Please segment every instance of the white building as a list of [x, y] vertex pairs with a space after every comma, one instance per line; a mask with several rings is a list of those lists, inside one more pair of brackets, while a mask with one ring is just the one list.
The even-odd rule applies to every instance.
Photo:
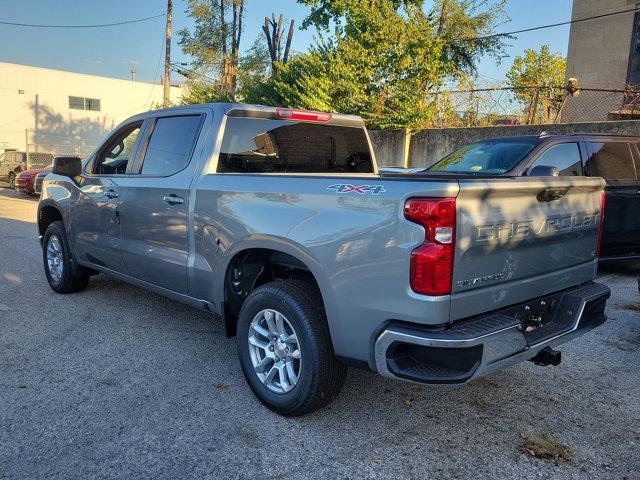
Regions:
[[[150, 109], [162, 103], [163, 87], [159, 84], [133, 81], [9, 63], [0, 62], [0, 153], [6, 149], [25, 150], [29, 144], [29, 150], [47, 150], [47, 145], [78, 145], [84, 152], [97, 144], [115, 126], [130, 116]], [[177, 102], [183, 93], [181, 88], [172, 86], [170, 92], [171, 102]]]

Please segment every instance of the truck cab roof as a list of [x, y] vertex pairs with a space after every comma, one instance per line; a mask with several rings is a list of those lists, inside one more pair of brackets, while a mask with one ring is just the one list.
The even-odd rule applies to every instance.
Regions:
[[205, 104], [195, 104], [172, 107], [145, 112], [132, 118], [144, 118], [169, 114], [184, 113], [195, 110], [205, 108], [210, 108], [215, 111], [221, 112], [226, 115], [241, 117], [273, 119], [289, 119], [298, 121], [317, 122], [333, 125], [356, 127], [363, 128], [365, 125], [363, 120], [360, 116], [296, 109], [240, 103], [207, 103]]

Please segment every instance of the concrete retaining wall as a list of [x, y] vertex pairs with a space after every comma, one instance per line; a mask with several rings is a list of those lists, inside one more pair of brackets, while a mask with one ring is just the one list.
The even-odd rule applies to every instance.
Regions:
[[404, 160], [405, 138], [405, 132], [402, 130], [371, 130], [369, 133], [378, 164], [380, 166], [395, 166], [402, 167]]
[[[539, 135], [542, 131], [553, 134], [596, 133], [640, 136], [640, 121], [614, 121], [612, 122], [579, 123], [548, 125], [525, 125], [506, 127], [485, 127], [463, 128], [429, 129], [418, 132], [412, 136], [409, 151], [409, 166], [414, 167], [431, 165], [452, 151], [466, 144], [483, 139], [502, 136], [527, 135]], [[379, 166], [403, 166], [404, 131], [370, 131]]]

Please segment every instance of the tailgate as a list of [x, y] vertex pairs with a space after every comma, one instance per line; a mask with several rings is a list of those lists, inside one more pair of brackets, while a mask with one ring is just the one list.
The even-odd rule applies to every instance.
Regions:
[[457, 201], [457, 224], [451, 311], [452, 321], [510, 305], [593, 280], [596, 266], [596, 249], [601, 203], [601, 193], [605, 182], [598, 178], [548, 177], [519, 177], [485, 180], [459, 180], [460, 191]]

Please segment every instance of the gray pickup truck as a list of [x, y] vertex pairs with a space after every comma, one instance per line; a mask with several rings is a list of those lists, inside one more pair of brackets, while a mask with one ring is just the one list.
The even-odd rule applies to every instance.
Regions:
[[84, 290], [92, 274], [104, 273], [221, 316], [227, 336], [237, 335], [239, 359], [248, 384], [261, 402], [278, 413], [295, 417], [329, 404], [343, 386], [347, 365], [361, 366], [389, 377], [424, 383], [461, 383], [526, 359], [542, 365], [559, 363], [559, 353], [551, 348], [603, 323], [609, 288], [593, 282], [597, 265], [604, 181], [595, 177], [495, 177], [488, 175], [430, 175], [379, 174], [363, 120], [353, 116], [235, 104], [208, 104], [153, 111], [127, 119], [83, 162], [74, 157], [58, 158], [43, 184], [37, 219], [46, 276], [53, 291], [67, 293]]

